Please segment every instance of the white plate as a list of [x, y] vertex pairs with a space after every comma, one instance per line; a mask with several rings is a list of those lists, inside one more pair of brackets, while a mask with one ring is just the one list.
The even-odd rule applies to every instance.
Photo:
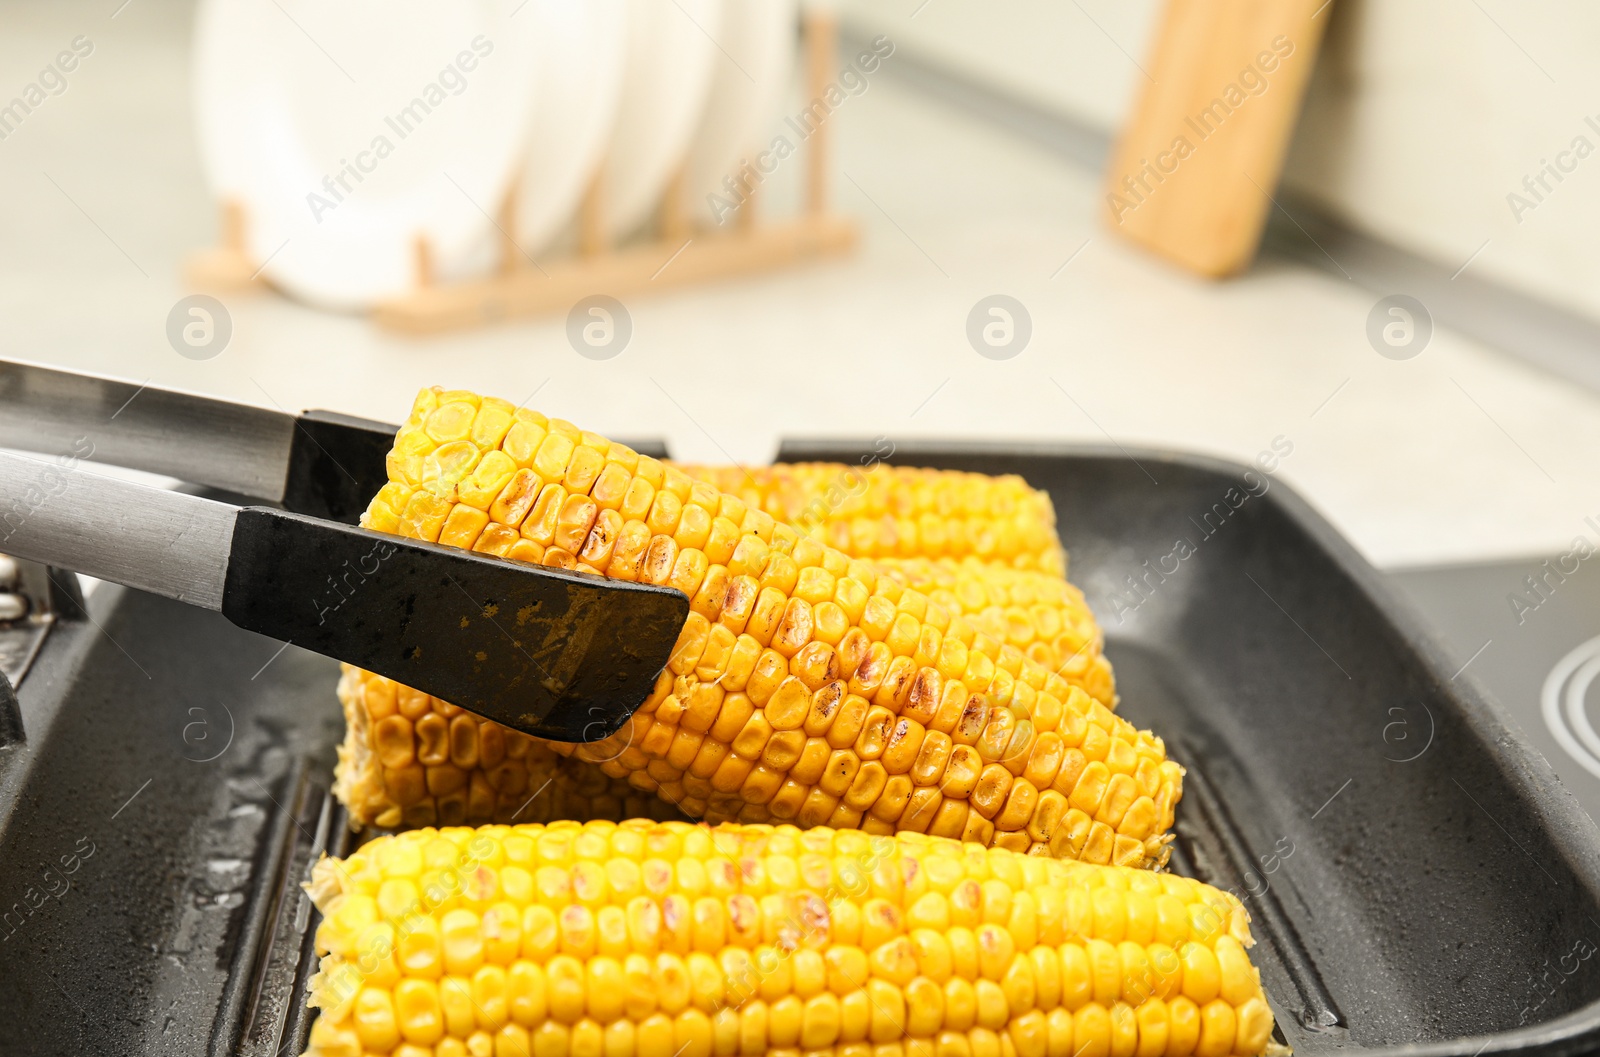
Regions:
[[238, 200], [245, 184], [249, 150], [249, 130], [235, 118], [243, 104], [245, 78], [242, 67], [258, 57], [254, 43], [263, 33], [265, 16], [273, 11], [265, 0], [201, 0], [197, 8], [192, 60], [194, 112], [203, 173], [215, 196], [222, 201]]
[[617, 120], [607, 151], [604, 184], [606, 231], [613, 239], [629, 234], [647, 219], [683, 159], [703, 109], [711, 80], [723, 0], [629, 0], [627, 59]]
[[[731, 207], [742, 199], [725, 188], [725, 177], [736, 174], [746, 161], [756, 166], [776, 134], [780, 107], [793, 70], [797, 43], [798, 0], [725, 0], [718, 42], [722, 48], [713, 61], [713, 76], [706, 107], [688, 155], [685, 180], [695, 210], [705, 223], [731, 223]], [[723, 203], [714, 208], [710, 200], [714, 193]]]
[[531, 0], [515, 18], [533, 20], [538, 25], [541, 48], [535, 104], [518, 186], [517, 237], [522, 250], [532, 255], [541, 251], [572, 216], [593, 175], [612, 130], [620, 94], [626, 48], [626, 0]]
[[536, 72], [536, 23], [508, 18], [513, 0], [463, 0], [444, 6], [423, 0], [215, 0], [203, 17], [196, 70], [204, 154], [217, 188], [245, 206], [247, 247], [267, 278], [297, 297], [328, 307], [358, 309], [413, 288], [418, 236], [427, 239], [436, 276], [447, 279], [476, 274], [492, 266], [496, 242], [493, 221], [521, 153]]

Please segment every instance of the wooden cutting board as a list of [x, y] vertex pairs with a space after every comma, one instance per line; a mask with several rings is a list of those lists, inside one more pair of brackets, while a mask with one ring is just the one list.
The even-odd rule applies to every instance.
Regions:
[[1329, 12], [1330, 0], [1168, 0], [1156, 36], [1143, 93], [1116, 145], [1106, 183], [1105, 210], [1108, 224], [1123, 236], [1203, 276], [1221, 277], [1243, 270], [1253, 258], [1272, 200]]

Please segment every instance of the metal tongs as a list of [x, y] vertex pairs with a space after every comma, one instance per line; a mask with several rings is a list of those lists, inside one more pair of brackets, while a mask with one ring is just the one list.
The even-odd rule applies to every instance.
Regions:
[[[546, 568], [362, 529], [352, 524], [386, 479], [384, 461], [396, 427], [323, 411], [290, 414], [19, 362], [0, 360], [0, 447], [34, 454], [0, 451], [0, 551], [215, 610], [242, 627], [365, 668], [527, 733], [564, 742], [598, 740], [618, 730], [647, 696], [666, 663], [689, 610], [681, 591]], [[102, 463], [146, 471], [278, 506], [238, 505], [98, 474], [83, 464]]]

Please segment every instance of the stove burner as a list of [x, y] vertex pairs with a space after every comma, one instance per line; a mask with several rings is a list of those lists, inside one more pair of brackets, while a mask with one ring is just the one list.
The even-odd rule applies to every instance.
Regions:
[[[1535, 749], [1547, 757], [1564, 784], [1596, 821], [1600, 819], [1600, 738], [1595, 731], [1600, 718], [1600, 687], [1592, 687], [1600, 676], [1600, 577], [1570, 578], [1559, 593], [1545, 598], [1532, 615], [1507, 605], [1506, 599], [1522, 593], [1529, 571], [1541, 568], [1538, 558], [1395, 571], [1390, 578], [1417, 604], [1452, 646], [1462, 677], [1480, 682], [1507, 719], [1519, 725]], [[1591, 689], [1597, 701], [1589, 712]]]
[[1546, 726], [1562, 749], [1591, 774], [1600, 777], [1600, 740], [1586, 710], [1586, 697], [1591, 685], [1600, 674], [1600, 635], [1584, 642], [1560, 659], [1546, 677], [1541, 692], [1541, 709]]

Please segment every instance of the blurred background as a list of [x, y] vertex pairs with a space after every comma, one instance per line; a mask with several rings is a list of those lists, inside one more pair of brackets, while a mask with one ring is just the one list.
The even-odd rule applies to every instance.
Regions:
[[[1198, 452], [1247, 462], [1280, 439], [1293, 447], [1274, 477], [1303, 495], [1429, 614], [1470, 677], [1481, 678], [1594, 810], [1600, 791], [1593, 727], [1546, 719], [1543, 698], [1585, 691], [1589, 644], [1600, 631], [1600, 576], [1577, 548], [1600, 549], [1600, 325], [1599, 71], [1600, 13], [1573, 0], [1350, 0], [1294, 6], [1287, 48], [1249, 26], [1207, 88], [1209, 39], [1188, 56], [1165, 27], [1182, 12], [1150, 0], [848, 0], [832, 6], [728, 0], [418, 4], [76, 0], [0, 6], [0, 327], [6, 354], [290, 411], [318, 407], [395, 422], [420, 386], [471, 387], [611, 435], [664, 438], [679, 459], [763, 463], [785, 436], [1071, 442]], [[1198, 197], [1143, 166], [1228, 169], [1228, 178]], [[1171, 241], [1234, 247], [1221, 266], [1186, 260]], [[1195, 150], [1145, 158], [1137, 143], [1149, 129]], [[1162, 97], [1189, 79], [1194, 99]]]

